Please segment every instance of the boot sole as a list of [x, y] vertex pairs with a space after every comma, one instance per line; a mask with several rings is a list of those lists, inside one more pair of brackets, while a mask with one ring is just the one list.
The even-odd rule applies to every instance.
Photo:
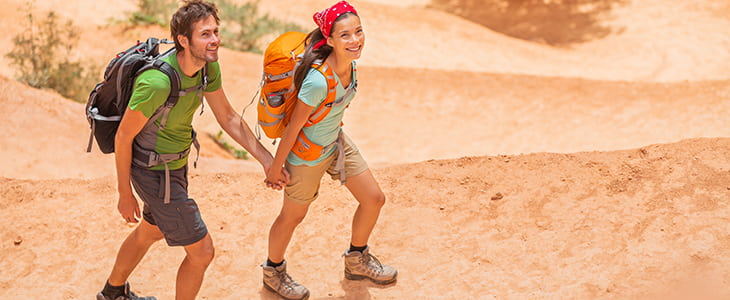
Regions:
[[380, 280], [375, 279], [367, 276], [362, 275], [358, 275], [352, 274], [345, 270], [345, 278], [349, 280], [355, 280], [357, 281], [367, 279], [374, 283], [381, 285], [385, 285], [393, 283], [397, 281], [397, 270], [396, 272], [392, 279]]
[[283, 296], [277, 292], [277, 291], [270, 287], [264, 282], [263, 284], [266, 289], [284, 299], [291, 300], [305, 300], [309, 299], [309, 291], [307, 291], [305, 295], [301, 298], [288, 298]]

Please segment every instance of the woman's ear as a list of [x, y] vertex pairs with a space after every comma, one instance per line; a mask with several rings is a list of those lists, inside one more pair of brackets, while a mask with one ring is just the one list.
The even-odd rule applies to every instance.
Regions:
[[334, 44], [333, 39], [332, 37], [326, 37], [326, 44], [331, 47], [334, 48]]

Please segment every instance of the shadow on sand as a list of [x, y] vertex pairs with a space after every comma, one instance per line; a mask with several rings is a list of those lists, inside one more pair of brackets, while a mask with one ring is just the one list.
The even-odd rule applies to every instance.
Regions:
[[605, 21], [611, 18], [610, 11], [615, 8], [627, 4], [632, 0], [431, 0], [430, 7], [451, 13], [487, 27], [492, 30], [512, 37], [534, 42], [542, 43], [558, 47], [565, 47], [605, 37], [614, 32], [622, 32], [624, 28], [611, 28], [605, 25]]
[[[369, 300], [373, 298], [369, 291], [370, 288], [387, 288], [396, 286], [397, 282], [386, 285], [378, 285], [366, 280], [358, 281], [354, 281], [343, 279], [340, 281], [343, 292], [344, 291], [344, 296], [324, 295], [310, 295], [309, 299], [314, 300]], [[259, 293], [261, 297], [261, 300], [277, 300], [282, 299], [270, 291], [263, 287], [262, 287]]]

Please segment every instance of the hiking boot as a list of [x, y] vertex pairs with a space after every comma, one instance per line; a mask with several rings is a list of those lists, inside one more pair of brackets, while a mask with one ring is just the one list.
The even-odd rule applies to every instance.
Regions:
[[124, 294], [119, 296], [113, 299], [106, 296], [100, 292], [97, 294], [96, 299], [99, 300], [157, 300], [157, 298], [155, 297], [150, 296], [146, 297], [140, 297], [130, 290], [129, 283], [125, 283], [124, 288]]
[[369, 253], [369, 246], [361, 252], [357, 251], [346, 252], [342, 255], [345, 257], [345, 277], [350, 280], [357, 280], [368, 279], [375, 283], [383, 285], [395, 282], [397, 278], [397, 270], [390, 266], [382, 264], [376, 257]]
[[261, 265], [263, 269], [263, 283], [266, 288], [271, 291], [286, 299], [293, 300], [304, 300], [309, 298], [309, 291], [307, 288], [293, 280], [286, 271], [286, 260], [279, 267], [270, 267], [265, 263]]

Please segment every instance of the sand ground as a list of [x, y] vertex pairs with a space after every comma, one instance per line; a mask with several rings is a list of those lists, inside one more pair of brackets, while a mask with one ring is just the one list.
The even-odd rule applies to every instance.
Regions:
[[[351, 1], [360, 10], [367, 36], [365, 51], [359, 62], [360, 90], [345, 119], [345, 129], [364, 154], [388, 199], [370, 242], [377, 257], [399, 269], [399, 283], [385, 287], [343, 279], [341, 254], [347, 245], [355, 199], [339, 184], [323, 179], [322, 194], [296, 232], [287, 255], [291, 274], [310, 289], [315, 299], [730, 299], [730, 205], [730, 121], [730, 4], [681, 0], [592, 1], [590, 6], [550, 6], [551, 1], [398, 1]], [[89, 132], [81, 104], [18, 83], [5, 55], [0, 58], [0, 158], [0, 221], [0, 299], [90, 299], [102, 287], [122, 239], [134, 228], [123, 223], [117, 212], [113, 156], [84, 152]], [[265, 259], [268, 228], [280, 209], [282, 193], [265, 189], [259, 164], [233, 159], [205, 137], [199, 167], [190, 172], [190, 194], [198, 203], [216, 245], [216, 254], [198, 299], [277, 299], [262, 287], [259, 264]], [[89, 61], [100, 65], [133, 40], [166, 35], [166, 29], [153, 27], [128, 29], [109, 22], [117, 10], [134, 10], [135, 1], [119, 1], [112, 5], [92, 0], [43, 1], [33, 4], [35, 13], [53, 11], [82, 25], [80, 46]], [[175, 273], [185, 251], [157, 243], [129, 279], [136, 293], [173, 300]], [[253, 95], [260, 77], [261, 55], [220, 50], [225, 90], [235, 107], [242, 110]], [[311, 28], [311, 13], [332, 3], [318, 0], [260, 1], [262, 10]], [[25, 29], [24, 0], [8, 0], [0, 14], [0, 24], [7, 34], [0, 41], [0, 55], [12, 50], [12, 36]], [[211, 113], [205, 113], [194, 123], [199, 132], [216, 134], [219, 130]], [[250, 124], [256, 119], [252, 108], [243, 115]]]

